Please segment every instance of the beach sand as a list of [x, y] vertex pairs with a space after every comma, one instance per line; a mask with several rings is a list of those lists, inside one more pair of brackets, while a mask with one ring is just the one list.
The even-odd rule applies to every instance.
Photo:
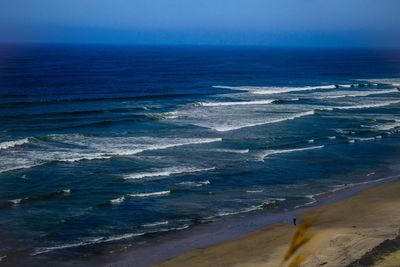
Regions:
[[[400, 224], [400, 179], [359, 192], [348, 198], [310, 210], [298, 217], [298, 224], [309, 218], [318, 218], [310, 230], [314, 235], [310, 242], [300, 249], [304, 252], [311, 254], [301, 266], [344, 266], [360, 258], [367, 252], [385, 240], [395, 238], [399, 232]], [[248, 234], [239, 239], [201, 249], [196, 249], [155, 265], [162, 267], [173, 266], [239, 266], [279, 266], [297, 227], [286, 223], [278, 223], [261, 230]]]

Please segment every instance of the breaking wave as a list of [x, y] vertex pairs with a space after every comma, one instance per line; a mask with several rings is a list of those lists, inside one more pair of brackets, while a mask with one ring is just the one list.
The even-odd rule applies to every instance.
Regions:
[[319, 90], [335, 89], [339, 86], [333, 85], [326, 85], [314, 86], [292, 87], [277, 87], [272, 86], [268, 87], [244, 86], [224, 86], [216, 85], [218, 86], [213, 86], [214, 88], [225, 89], [236, 90], [247, 91], [251, 92], [255, 94], [261, 94], [265, 95], [272, 94], [277, 94], [293, 92]]
[[263, 152], [259, 155], [259, 160], [263, 161], [266, 158], [272, 155], [279, 154], [284, 154], [289, 153], [302, 151], [319, 149], [324, 148], [324, 145], [320, 145], [322, 146], [316, 146], [303, 148], [291, 149], [272, 150], [267, 150]]
[[130, 180], [128, 179], [141, 179], [146, 178], [163, 177], [167, 177], [173, 175], [187, 173], [191, 173], [207, 171], [216, 169], [214, 167], [210, 168], [206, 168], [186, 167], [171, 167], [173, 168], [168, 168], [156, 170], [151, 172], [143, 172], [126, 175], [125, 174], [124, 179]]

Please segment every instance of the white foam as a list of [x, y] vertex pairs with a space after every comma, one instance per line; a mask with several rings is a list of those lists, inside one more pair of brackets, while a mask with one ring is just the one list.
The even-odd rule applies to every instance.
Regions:
[[17, 199], [10, 200], [8, 201], [14, 205], [17, 205], [21, 203], [23, 199], [21, 198]]
[[190, 173], [207, 171], [215, 169], [216, 168], [206, 168], [186, 167], [171, 167], [173, 168], [169, 168], [161, 169], [149, 172], [145, 172], [135, 173], [127, 175], [124, 176], [124, 179], [141, 179], [145, 178], [162, 177], [167, 177], [173, 175], [186, 173]]
[[336, 139], [336, 136], [329, 136], [328, 138], [329, 140], [333, 140]]
[[350, 139], [349, 141], [348, 139], [348, 143], [354, 143], [356, 141], [354, 139]]
[[329, 94], [323, 93], [314, 95], [314, 94], [307, 95], [307, 97], [310, 97], [316, 99], [332, 99], [348, 97], [361, 97], [373, 95], [386, 94], [393, 93], [397, 93], [400, 91], [397, 89], [389, 89], [385, 90], [375, 90], [355, 91], [339, 91], [329, 92]]
[[332, 107], [320, 108], [322, 110], [331, 110], [338, 109], [342, 110], [355, 109], [360, 109], [371, 108], [388, 106], [394, 104], [400, 103], [400, 100], [396, 100], [394, 101], [390, 101], [379, 103], [364, 104], [351, 106], [336, 106]]
[[[22, 150], [14, 151], [5, 150], [0, 159], [0, 172], [5, 172], [20, 169], [30, 168], [52, 162], [58, 162], [73, 163], [86, 160], [102, 160], [109, 159], [116, 156], [127, 156], [149, 151], [158, 150], [181, 146], [203, 144], [222, 141], [222, 138], [166, 138], [144, 137], [87, 137], [80, 135], [51, 135], [50, 138], [58, 142], [56, 143], [49, 143], [39, 149], [35, 148], [25, 148]], [[11, 148], [11, 144], [3, 145], [3, 147]]]
[[234, 130], [251, 127], [281, 122], [289, 120], [291, 120], [305, 116], [309, 116], [314, 114], [316, 112], [312, 111], [307, 111], [303, 112], [297, 113], [290, 115], [289, 116], [276, 119], [272, 119], [264, 121], [240, 125], [222, 126], [217, 126], [217, 125], [212, 128], [218, 131], [222, 132]]
[[141, 226], [146, 227], [153, 227], [162, 225], [166, 225], [170, 223], [167, 221], [158, 221], [156, 222], [144, 224]]
[[36, 249], [33, 253], [29, 255], [34, 256], [41, 254], [63, 249], [71, 248], [84, 246], [96, 244], [109, 242], [121, 240], [139, 236], [146, 234], [144, 233], [130, 233], [128, 234], [118, 235], [107, 237], [101, 237], [84, 240], [74, 243], [62, 244], [57, 246], [49, 247], [45, 247]]
[[198, 105], [207, 107], [226, 106], [246, 105], [261, 105], [270, 104], [274, 102], [274, 100], [254, 100], [256, 101], [251, 101], [225, 102], [201, 102], [197, 103]]
[[102, 156], [116, 156], [132, 155], [144, 152], [145, 151], [158, 150], [188, 145], [201, 144], [223, 141], [221, 138], [167, 138], [145, 137], [112, 137], [108, 138], [92, 137], [86, 137], [86, 138], [75, 140], [65, 140], [65, 143], [87, 146], [88, 149], [93, 149], [102, 153]]
[[357, 141], [366, 141], [375, 140], [375, 137], [367, 137], [363, 138], [359, 137], [353, 137], [351, 138]]
[[0, 256], [0, 262], [8, 256], [6, 255], [2, 255], [4, 256]]
[[125, 196], [120, 197], [115, 199], [110, 200], [110, 203], [114, 205], [120, 204], [121, 203], [125, 200]]
[[152, 192], [146, 193], [142, 193], [130, 194], [127, 196], [134, 198], [139, 197], [139, 198], [143, 197], [147, 197], [164, 196], [168, 195], [172, 192], [169, 190], [165, 190], [167, 191]]
[[382, 79], [366, 79], [362, 81], [367, 81], [372, 83], [388, 85], [395, 86], [400, 86], [400, 78], [386, 78]]
[[0, 150], [2, 150], [15, 147], [16, 146], [21, 146], [21, 145], [29, 143], [29, 138], [26, 138], [17, 140], [12, 141], [8, 141], [2, 142], [0, 144]]
[[182, 182], [178, 184], [181, 185], [186, 186], [199, 187], [210, 184], [210, 181], [208, 180], [204, 181], [192, 181]]
[[387, 123], [373, 126], [371, 127], [377, 129], [375, 130], [384, 131], [389, 131], [394, 129], [400, 127], [400, 120], [395, 120], [395, 122]]
[[232, 153], [241, 154], [245, 154], [249, 153], [249, 149], [213, 149], [215, 150], [210, 150], [212, 151], [226, 153]]
[[246, 193], [261, 193], [265, 190], [246, 190]]
[[225, 89], [238, 90], [245, 91], [249, 91], [255, 94], [264, 94], [262, 95], [275, 94], [303, 91], [318, 90], [330, 89], [334, 89], [337, 87], [334, 85], [321, 85], [319, 86], [315, 86], [293, 87], [273, 87], [275, 86], [267, 87], [244, 86], [212, 86], [215, 88]]
[[275, 204], [275, 203], [284, 201], [287, 199], [283, 198], [275, 198], [273, 199], [269, 199], [258, 205], [251, 206], [251, 207], [239, 210], [233, 211], [224, 211], [220, 212], [213, 216], [208, 217], [205, 219], [212, 219], [214, 218], [227, 216], [240, 214], [242, 213], [246, 213], [254, 211], [263, 209], [267, 206], [271, 204]]
[[64, 189], [60, 191], [64, 194], [68, 194], [67, 195], [71, 193], [71, 189]]
[[267, 150], [261, 153], [259, 159], [263, 161], [266, 158], [272, 155], [278, 154], [282, 154], [296, 152], [302, 151], [319, 149], [324, 148], [324, 145], [320, 145], [322, 146], [317, 146], [301, 148], [293, 149], [272, 150]]

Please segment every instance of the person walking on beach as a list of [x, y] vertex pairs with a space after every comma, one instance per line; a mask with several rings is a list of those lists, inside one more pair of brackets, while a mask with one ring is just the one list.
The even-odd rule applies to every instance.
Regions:
[[297, 219], [295, 218], [293, 218], [293, 222], [294, 226], [298, 225], [296, 223]]

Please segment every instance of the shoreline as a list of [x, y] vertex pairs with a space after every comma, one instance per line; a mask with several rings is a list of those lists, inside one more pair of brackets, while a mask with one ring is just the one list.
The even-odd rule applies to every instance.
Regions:
[[[379, 191], [382, 186], [386, 188], [392, 184], [397, 186], [400, 192], [400, 181], [398, 176], [391, 176], [386, 178], [377, 180], [347, 188], [319, 200], [317, 203], [297, 209], [278, 213], [265, 215], [265, 212], [260, 211], [224, 218], [211, 223], [196, 226], [191, 229], [158, 238], [154, 241], [141, 247], [131, 248], [124, 252], [114, 254], [106, 257], [107, 266], [147, 266], [151, 265], [162, 266], [217, 266], [224, 265], [233, 266], [239, 264], [240, 262], [228, 264], [223, 261], [219, 264], [211, 262], [206, 263], [206, 259], [214, 258], [203, 255], [211, 251], [218, 250], [221, 255], [216, 257], [220, 258], [224, 255], [229, 254], [230, 249], [226, 250], [225, 247], [240, 246], [240, 242], [249, 238], [251, 239], [259, 234], [270, 233], [266, 235], [276, 239], [275, 235], [287, 233], [292, 233], [295, 228], [292, 224], [292, 217], [298, 217], [300, 224], [304, 217], [320, 210], [331, 210], [333, 206], [342, 207], [341, 202], [353, 202], [361, 195], [368, 194]], [[203, 264], [197, 264], [193, 261], [198, 258]], [[287, 239], [290, 235], [285, 238], [279, 238], [289, 244]], [[189, 255], [192, 261], [186, 262]], [[387, 198], [384, 193], [382, 200]], [[315, 227], [319, 227], [319, 221]], [[260, 240], [254, 240], [255, 244]], [[246, 264], [242, 266], [254, 266]], [[398, 199], [400, 204], [400, 193]], [[364, 205], [362, 202], [357, 205]], [[272, 245], [267, 245], [266, 248], [270, 247]]]

